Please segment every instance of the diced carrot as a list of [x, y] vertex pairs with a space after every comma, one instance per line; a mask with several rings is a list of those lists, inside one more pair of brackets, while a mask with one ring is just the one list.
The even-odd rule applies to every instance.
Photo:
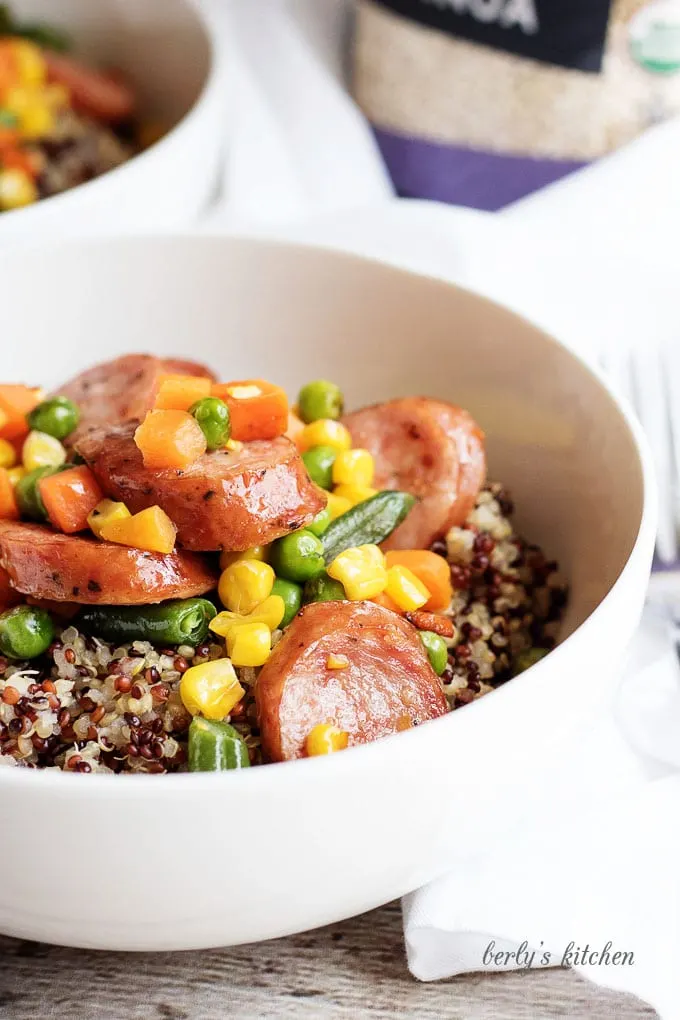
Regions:
[[11, 479], [7, 469], [0, 467], [0, 519], [7, 520], [18, 520], [20, 516]]
[[370, 601], [394, 612], [400, 615], [405, 613], [390, 596], [385, 592], [381, 592], [372, 598]]
[[0, 153], [2, 153], [2, 160], [3, 166], [7, 165], [7, 159], [16, 149], [19, 139], [19, 132], [17, 128], [6, 125], [0, 125]]
[[2, 38], [0, 41], [0, 93], [4, 93], [5, 90], [18, 83], [19, 77], [15, 51], [10, 38]]
[[42, 400], [42, 393], [39, 389], [17, 384], [0, 384], [0, 436], [8, 440], [19, 439], [27, 435], [29, 431], [29, 427], [26, 421], [26, 415]]
[[135, 432], [135, 442], [142, 454], [145, 466], [151, 470], [174, 469], [184, 470], [206, 452], [207, 446], [206, 438], [196, 419], [185, 411], [175, 410], [153, 410], [147, 414], [145, 419]]
[[450, 567], [445, 558], [429, 550], [391, 550], [386, 553], [386, 564], [388, 568], [397, 565], [405, 566], [412, 571], [430, 592], [430, 598], [423, 607], [424, 610], [435, 612], [447, 608], [451, 600], [453, 592], [450, 574]]
[[51, 523], [57, 529], [67, 534], [71, 534], [84, 530], [88, 527], [88, 516], [103, 498], [103, 494], [91, 470], [85, 465], [71, 468], [63, 472], [48, 476], [39, 482], [40, 495]]
[[[2, 151], [1, 163], [4, 169], [20, 170], [33, 180], [37, 178], [39, 171], [38, 161], [32, 153], [24, 149], [17, 147], [13, 147]], [[0, 137], [0, 146], [2, 145], [1, 136]]]
[[158, 506], [153, 506], [127, 518], [110, 521], [101, 528], [100, 536], [103, 540], [154, 552], [169, 554], [174, 550], [177, 529], [165, 512]]
[[13, 588], [10, 582], [9, 574], [2, 568], [0, 568], [0, 611], [3, 611], [23, 601], [24, 597]]
[[231, 435], [233, 439], [246, 442], [262, 439], [272, 439], [285, 434], [289, 424], [288, 398], [284, 390], [264, 380], [248, 380], [212, 385], [212, 395], [224, 400], [229, 407], [231, 418]]
[[188, 411], [195, 402], [209, 396], [211, 392], [211, 379], [203, 377], [169, 374], [165, 374], [160, 377], [160, 384], [154, 405], [156, 409], [168, 409]]

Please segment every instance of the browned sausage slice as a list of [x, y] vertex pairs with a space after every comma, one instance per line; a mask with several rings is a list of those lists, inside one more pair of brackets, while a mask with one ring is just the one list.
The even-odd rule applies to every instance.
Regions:
[[268, 543], [308, 523], [326, 504], [325, 494], [312, 483], [294, 443], [285, 438], [247, 443], [238, 451], [219, 450], [207, 453], [185, 470], [151, 470], [144, 467], [142, 456], [134, 441], [135, 423], [95, 429], [77, 443], [77, 451], [91, 467], [104, 491], [110, 496], [125, 503], [133, 513], [153, 505], [161, 506], [178, 528], [178, 540], [185, 548], [195, 551], [240, 550]]
[[65, 535], [42, 525], [5, 521], [0, 521], [0, 565], [7, 573], [13, 587], [23, 594], [38, 599], [94, 604], [130, 605], [155, 603], [168, 599], [198, 596], [214, 588], [217, 580], [216, 572], [205, 558], [189, 553], [176, 552], [164, 555], [104, 542], [88, 537]]
[[351, 433], [354, 446], [368, 449], [376, 461], [376, 488], [405, 490], [419, 498], [419, 502], [384, 544], [384, 549], [427, 548], [451, 527], [463, 522], [472, 509], [486, 474], [484, 434], [469, 414], [460, 408], [444, 402], [422, 397], [414, 397], [394, 400], [362, 409], [344, 417], [343, 421]]
[[[446, 713], [447, 701], [415, 629], [396, 614], [370, 602], [321, 602], [308, 605], [295, 617], [258, 676], [255, 690], [263, 752], [268, 761], [282, 761], [304, 756], [306, 735], [318, 724], [332, 723], [349, 734], [349, 745], [366, 743]], [[345, 656], [349, 664], [343, 669], [328, 669], [328, 655]]]
[[214, 374], [203, 365], [180, 359], [162, 359], [151, 355], [139, 354], [123, 355], [112, 361], [96, 365], [83, 372], [59, 388], [55, 393], [69, 398], [78, 405], [81, 415], [80, 426], [69, 439], [70, 446], [94, 425], [110, 424], [141, 418], [153, 407], [161, 375], [166, 373], [204, 376], [214, 380]]

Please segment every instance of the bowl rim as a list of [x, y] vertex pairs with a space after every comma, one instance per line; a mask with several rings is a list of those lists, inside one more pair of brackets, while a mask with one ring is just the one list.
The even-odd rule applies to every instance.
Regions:
[[[115, 167], [96, 177], [57, 194], [40, 199], [30, 205], [0, 213], [0, 240], [2, 240], [3, 221], [15, 223], [18, 216], [38, 218], [47, 204], [50, 211], [59, 211], [70, 201], [75, 202], [85, 189], [88, 196], [105, 187], [114, 175], [116, 180], [131, 166], [139, 166], [140, 162], [146, 163], [158, 155], [161, 159], [166, 148], [173, 144], [191, 129], [201, 110], [216, 93], [224, 87], [223, 74], [225, 66], [225, 47], [218, 39], [219, 33], [215, 30], [207, 13], [196, 0], [178, 0], [184, 8], [195, 20], [196, 25], [200, 27], [207, 47], [207, 67], [199, 92], [191, 106], [177, 122], [160, 138], [147, 148]], [[17, 240], [20, 244], [22, 239], [18, 236]]]
[[[649, 443], [629, 401], [612, 387], [600, 369], [588, 361], [583, 355], [530, 319], [477, 290], [443, 279], [389, 264], [379, 259], [312, 244], [256, 237], [175, 232], [171, 234], [151, 234], [138, 237], [120, 237], [70, 238], [63, 242], [53, 241], [39, 245], [40, 253], [81, 247], [98, 248], [189, 245], [276, 249], [280, 251], [311, 253], [359, 267], [369, 266], [399, 277], [413, 279], [441, 289], [457, 290], [512, 317], [541, 335], [542, 341], [564, 352], [598, 383], [615, 408], [630, 434], [637, 455], [642, 487], [642, 509], [635, 538], [618, 575], [602, 600], [574, 630], [542, 659], [512, 680], [512, 689], [547, 677], [548, 666], [564, 659], [570, 648], [593, 630], [636, 568], [636, 561], [649, 550], [650, 558], [656, 531], [658, 497], [652, 455]], [[269, 783], [269, 777], [296, 784], [305, 774], [310, 784], [320, 780], [326, 783], [371, 768], [372, 758], [385, 754], [384, 748], [404, 747], [408, 739], [412, 750], [420, 745], [425, 749], [431, 726], [460, 725], [460, 712], [456, 711], [432, 720], [428, 724], [349, 748], [342, 754], [281, 762], [224, 773], [174, 773], [163, 775], [91, 773], [87, 778], [55, 768], [35, 769], [0, 765], [0, 793], [11, 786], [28, 790], [58, 790], [84, 799], [105, 793], [117, 799], [175, 796], [179, 788], [187, 795], [225, 782], [240, 783], [239, 790]], [[0, 259], [31, 256], [31, 246], [11, 251], [0, 251]], [[506, 683], [494, 691], [494, 705], [511, 695], [511, 683]], [[466, 713], [479, 712], [485, 699], [478, 699], [465, 706]]]

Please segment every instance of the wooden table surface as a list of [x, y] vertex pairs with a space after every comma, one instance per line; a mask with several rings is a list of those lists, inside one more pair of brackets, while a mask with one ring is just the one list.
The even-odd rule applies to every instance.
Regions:
[[328, 1018], [332, 1019], [416, 1017], [421, 1020], [540, 1020], [556, 1017], [572, 1020], [649, 1020], [657, 1015], [636, 1000], [605, 991], [567, 971], [473, 975], [430, 984], [417, 983], [406, 970], [398, 903], [314, 932], [262, 944], [213, 951], [157, 954], [129, 954], [70, 950], [0, 937], [0, 1019], [5, 1020], [223, 1020], [227, 1018]]

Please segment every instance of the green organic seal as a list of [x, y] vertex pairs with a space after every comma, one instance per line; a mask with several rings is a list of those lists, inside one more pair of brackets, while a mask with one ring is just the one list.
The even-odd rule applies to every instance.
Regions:
[[635, 15], [629, 24], [630, 38], [630, 48], [633, 59], [646, 70], [660, 74], [671, 74], [680, 70], [680, 0], [653, 0]]

